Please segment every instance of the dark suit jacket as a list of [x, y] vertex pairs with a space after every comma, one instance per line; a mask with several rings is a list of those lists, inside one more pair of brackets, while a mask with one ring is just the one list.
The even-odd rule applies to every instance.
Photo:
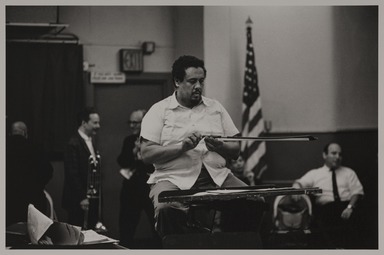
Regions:
[[[91, 154], [83, 138], [82, 138], [77, 131], [70, 139], [65, 148], [64, 155], [64, 161], [65, 177], [63, 191], [63, 195], [62, 204], [63, 208], [68, 209], [80, 206], [80, 201], [86, 198], [87, 186], [87, 181], [89, 165], [89, 158]], [[93, 145], [95, 152], [97, 151], [95, 146]]]
[[121, 206], [121, 209], [128, 208], [127, 210], [131, 210], [135, 205], [141, 209], [142, 204], [146, 204], [149, 199], [149, 185], [146, 183], [149, 177], [148, 173], [152, 173], [154, 170], [153, 164], [147, 165], [141, 160], [136, 159], [133, 150], [135, 147], [135, 142], [140, 135], [133, 134], [128, 136], [124, 140], [122, 149], [117, 159], [117, 161], [120, 167], [125, 168], [136, 169], [130, 180], [123, 178], [123, 184], [121, 192], [121, 201], [124, 205]]
[[46, 213], [46, 200], [44, 192], [45, 185], [48, 183], [51, 178], [53, 173], [53, 169], [46, 154], [41, 147], [31, 143], [31, 142], [20, 135], [13, 135], [6, 138], [6, 218], [7, 226], [20, 221], [26, 221], [27, 219], [28, 204], [32, 204], [43, 213]]

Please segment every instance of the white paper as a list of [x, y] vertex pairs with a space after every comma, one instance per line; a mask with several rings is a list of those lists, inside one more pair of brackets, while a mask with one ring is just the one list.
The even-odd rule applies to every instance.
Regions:
[[118, 240], [112, 239], [106, 236], [99, 234], [93, 230], [83, 230], [82, 232], [84, 236], [84, 240], [82, 244], [84, 245], [89, 244], [101, 243], [112, 242], [118, 242]]
[[49, 218], [38, 210], [31, 204], [29, 204], [28, 209], [28, 213], [27, 226], [28, 232], [30, 239], [33, 244], [37, 244], [39, 240], [53, 223], [52, 219]]
[[210, 190], [202, 192], [199, 192], [192, 195], [193, 196], [200, 196], [211, 195], [228, 194], [235, 193], [248, 192], [251, 190], [247, 189], [234, 190], [236, 189], [232, 190]]

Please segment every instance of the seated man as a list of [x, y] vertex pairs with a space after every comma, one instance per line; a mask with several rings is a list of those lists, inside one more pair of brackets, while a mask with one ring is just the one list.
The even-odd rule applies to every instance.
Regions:
[[336, 143], [329, 143], [324, 147], [323, 156], [325, 164], [319, 168], [311, 170], [302, 177], [294, 182], [293, 187], [297, 188], [318, 187], [322, 189], [322, 193], [317, 196], [315, 200], [314, 216], [318, 226], [322, 231], [324, 235], [325, 241], [330, 247], [326, 248], [347, 248], [355, 244], [353, 224], [355, 211], [357, 207], [359, 200], [363, 197], [364, 193], [363, 188], [355, 172], [351, 169], [341, 165], [342, 157], [342, 150], [340, 145]]
[[52, 177], [53, 172], [53, 168], [48, 158], [47, 154], [42, 148], [42, 146], [32, 143], [28, 136], [28, 129], [26, 124], [21, 121], [15, 121], [11, 127], [11, 132], [6, 141], [6, 226], [19, 222], [26, 222], [27, 218], [28, 205], [32, 204], [42, 212], [47, 213], [47, 200], [44, 191], [45, 187]]
[[144, 162], [154, 164], [155, 168], [148, 181], [151, 188], [150, 197], [154, 205], [155, 213], [156, 229], [161, 237], [170, 234], [188, 233], [186, 225], [188, 207], [179, 203], [158, 203], [158, 195], [164, 190], [184, 190], [194, 188], [236, 187], [247, 186], [244, 182], [235, 177], [226, 166], [226, 158], [237, 159], [240, 149], [239, 141], [231, 142], [223, 142], [211, 136], [233, 136], [239, 133], [228, 113], [218, 101], [204, 97], [202, 94], [206, 73], [203, 61], [192, 56], [182, 56], [174, 62], [172, 70], [175, 92], [167, 98], [153, 105], [144, 117], [142, 122], [141, 139], [141, 151]]

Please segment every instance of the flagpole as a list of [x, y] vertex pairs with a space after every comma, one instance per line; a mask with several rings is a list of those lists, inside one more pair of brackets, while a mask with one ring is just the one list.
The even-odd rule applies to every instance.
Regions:
[[[255, 60], [255, 53], [252, 38], [252, 25], [253, 23], [249, 15], [246, 21], [246, 53], [244, 79], [243, 97], [242, 112], [242, 125], [241, 138], [238, 137], [234, 138], [221, 138], [230, 141], [235, 141], [234, 139], [241, 141], [241, 151], [245, 162], [244, 171], [247, 172], [253, 172], [257, 178], [260, 178], [262, 174], [267, 168], [265, 157], [266, 153], [266, 147], [265, 138], [260, 138], [263, 134], [265, 129], [262, 112], [260, 92], [258, 82], [258, 75]], [[252, 138], [248, 137], [251, 135], [255, 137]]]

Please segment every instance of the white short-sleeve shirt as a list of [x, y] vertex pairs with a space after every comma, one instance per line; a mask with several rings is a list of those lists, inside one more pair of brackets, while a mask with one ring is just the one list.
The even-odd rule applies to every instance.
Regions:
[[[316, 203], [322, 205], [334, 201], [333, 189], [332, 184], [332, 172], [328, 166], [324, 165], [323, 167], [316, 169], [311, 170], [299, 179], [294, 182], [300, 183], [302, 187], [318, 187], [322, 189], [322, 193], [316, 197]], [[341, 166], [335, 170], [336, 177], [339, 195], [341, 201], [349, 201], [353, 195], [359, 194], [364, 195], [363, 187], [354, 171], [347, 167]]]
[[[202, 135], [233, 136], [239, 133], [239, 132], [228, 113], [218, 101], [204, 97], [202, 97], [202, 102], [191, 109], [178, 104], [175, 92], [173, 95], [153, 105], [146, 114], [142, 120], [141, 137], [163, 146], [175, 144], [181, 144], [183, 139], [187, 137], [194, 132], [198, 132]], [[199, 176], [203, 163], [214, 181], [220, 187], [231, 170], [225, 167], [226, 163], [225, 159], [216, 152], [208, 151], [203, 138], [198, 145], [193, 149], [185, 152], [177, 158], [161, 164], [154, 164], [156, 170], [151, 175], [148, 181], [149, 184], [156, 183], [163, 180], [167, 180], [178, 186], [181, 189], [188, 189], [192, 187]]]

